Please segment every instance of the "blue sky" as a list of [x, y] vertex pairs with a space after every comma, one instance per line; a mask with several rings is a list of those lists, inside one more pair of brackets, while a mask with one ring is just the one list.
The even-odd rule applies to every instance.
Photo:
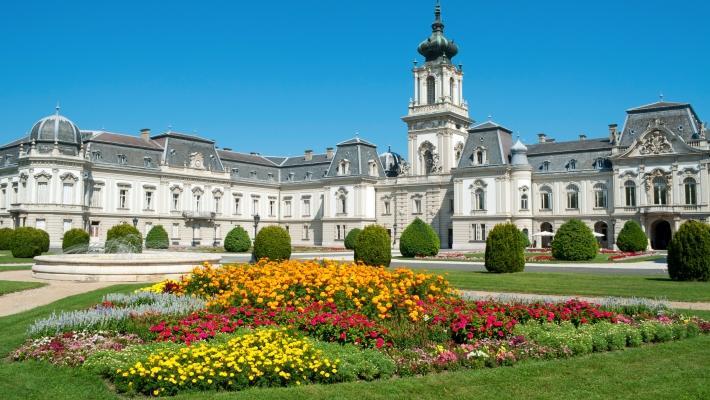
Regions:
[[[219, 145], [268, 154], [298, 154], [308, 147], [318, 151], [358, 133], [384, 149], [389, 145], [403, 153], [406, 149], [406, 128], [399, 118], [405, 114], [412, 87], [410, 70], [418, 43], [430, 34], [434, 0], [364, 1], [301, 1], [250, 1], [246, 2], [64, 1], [4, 2], [0, 16], [0, 138], [4, 143], [25, 133], [38, 118], [51, 113], [59, 100], [63, 113], [84, 129], [99, 129], [136, 134], [141, 127], [160, 132], [168, 128], [216, 139]], [[623, 123], [625, 109], [656, 101], [662, 91], [666, 100], [690, 102], [703, 119], [710, 119], [710, 5], [703, 0], [672, 2], [655, 0], [611, 1], [442, 1], [446, 35], [458, 43], [460, 51], [454, 62], [464, 64], [464, 90], [473, 120], [484, 121], [489, 114], [530, 143], [541, 130], [560, 140], [576, 138], [579, 133], [605, 137], [608, 123]]]

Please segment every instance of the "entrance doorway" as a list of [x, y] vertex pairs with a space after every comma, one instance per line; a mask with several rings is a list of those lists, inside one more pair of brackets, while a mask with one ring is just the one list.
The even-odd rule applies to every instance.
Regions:
[[[552, 240], [554, 236], [548, 235], [543, 235], [545, 236], [540, 236], [541, 244], [542, 248], [549, 248], [551, 244]], [[547, 232], [552, 233], [553, 231], [552, 225], [548, 222], [545, 222], [541, 224], [540, 228], [541, 232]]]
[[608, 226], [605, 222], [601, 221], [594, 224], [594, 231], [598, 234], [604, 236], [597, 236], [598, 241], [600, 248], [608, 248], [609, 244], [608, 239]]
[[447, 236], [448, 244], [448, 248], [451, 249], [453, 248], [453, 230], [452, 228], [448, 228]]
[[672, 235], [671, 227], [669, 222], [664, 220], [658, 220], [653, 223], [651, 227], [651, 245], [653, 249], [658, 250], [666, 250], [669, 243], [671, 239]]

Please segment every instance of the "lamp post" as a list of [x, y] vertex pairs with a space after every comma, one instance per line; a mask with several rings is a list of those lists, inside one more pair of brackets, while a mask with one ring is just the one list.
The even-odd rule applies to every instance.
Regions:
[[132, 221], [134, 228], [137, 228], [138, 220], [137, 216], [136, 218], [135, 216], [132, 220]]
[[258, 226], [260, 219], [260, 217], [258, 213], [253, 216], [254, 222], [254, 239], [256, 238]]

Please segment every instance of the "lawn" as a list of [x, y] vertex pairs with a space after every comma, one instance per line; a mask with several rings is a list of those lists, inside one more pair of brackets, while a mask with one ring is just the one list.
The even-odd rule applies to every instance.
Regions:
[[46, 285], [46, 283], [34, 282], [8, 281], [0, 280], [0, 296], [10, 293], [31, 289], [37, 288]]
[[[617, 263], [629, 263], [647, 261], [654, 261], [663, 260], [667, 257], [663, 255], [651, 255], [639, 257], [630, 257], [626, 259], [612, 260], [608, 259], [615, 254], [607, 254], [597, 253], [593, 259], [584, 261], [577, 261], [547, 260], [529, 261], [529, 263], [542, 264], [557, 264], [561, 263], [570, 264], [599, 263], [606, 263], [610, 262]], [[474, 252], [472, 253], [465, 253], [465, 256], [473, 261], [483, 262], [485, 254], [482, 252]], [[525, 252], [525, 258], [545, 255], [549, 255], [549, 252], [544, 253], [538, 252]], [[461, 261], [463, 260], [454, 258], [453, 261]]]
[[31, 269], [31, 265], [11, 264], [9, 265], [0, 265], [0, 272], [9, 271], [23, 270], [27, 270]]
[[0, 265], [8, 264], [27, 263], [32, 263], [34, 262], [33, 258], [17, 258], [13, 257], [11, 253], [8, 251], [0, 251]]
[[[203, 399], [212, 398], [247, 399], [379, 399], [402, 398], [432, 399], [567, 398], [708, 398], [710, 394], [710, 335], [697, 338], [608, 353], [599, 353], [583, 357], [550, 361], [525, 362], [512, 367], [463, 371], [366, 383], [362, 382], [330, 385], [315, 385], [278, 389], [254, 389], [241, 392], [210, 392], [185, 394], [175, 398]], [[22, 342], [28, 325], [37, 318], [50, 314], [53, 310], [83, 308], [98, 302], [103, 294], [111, 292], [128, 292], [141, 285], [119, 285], [64, 299], [52, 304], [0, 319], [0, 386], [3, 399], [74, 399], [78, 398], [107, 399], [119, 398], [101, 379], [80, 369], [62, 368], [39, 362], [10, 363], [5, 359], [7, 354]]]
[[511, 274], [498, 274], [483, 272], [448, 270], [434, 270], [428, 272], [444, 275], [456, 288], [471, 290], [563, 295], [638, 297], [665, 299], [675, 301], [705, 302], [710, 301], [710, 282], [677, 282], [663, 276], [618, 275], [535, 272], [526, 272]]

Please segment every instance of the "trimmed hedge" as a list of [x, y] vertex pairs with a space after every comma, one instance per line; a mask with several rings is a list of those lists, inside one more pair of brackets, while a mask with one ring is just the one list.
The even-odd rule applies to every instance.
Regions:
[[488, 235], [486, 240], [485, 259], [485, 267], [487, 271], [497, 273], [507, 273], [520, 272], [524, 270], [525, 263], [525, 259], [523, 243], [521, 237], [521, 231], [512, 223], [496, 224]]
[[254, 242], [253, 256], [254, 260], [258, 260], [265, 258], [275, 261], [288, 260], [291, 254], [291, 239], [289, 234], [284, 228], [277, 226], [269, 226], [260, 230], [257, 235]]
[[708, 281], [710, 278], [710, 232], [707, 225], [701, 222], [690, 220], [681, 225], [679, 229], [673, 236], [668, 248], [667, 267], [669, 275], [673, 280], [686, 281], [696, 280], [701, 281]]
[[251, 240], [247, 232], [241, 226], [237, 226], [229, 231], [224, 241], [224, 247], [227, 252], [244, 252], [248, 251], [251, 246]]
[[15, 231], [11, 228], [1, 228], [0, 231], [0, 250], [10, 250], [10, 244], [12, 236], [14, 232]]
[[419, 218], [415, 218], [413, 222], [406, 227], [402, 233], [400, 240], [399, 249], [403, 257], [428, 256], [434, 256], [438, 254], [440, 247], [440, 239], [432, 227], [428, 224]]
[[28, 227], [21, 227], [14, 230], [10, 240], [10, 247], [13, 257], [20, 258], [32, 258], [42, 254], [45, 247], [45, 232], [39, 229]]
[[133, 226], [126, 223], [122, 223], [113, 227], [108, 230], [106, 239], [105, 248], [105, 253], [122, 253], [126, 252], [141, 253], [143, 245], [143, 239], [141, 233]]
[[152, 227], [146, 236], [145, 241], [145, 247], [151, 249], [169, 249], [169, 237], [167, 232], [162, 225], [157, 225]]
[[49, 234], [45, 231], [46, 230], [38, 229], [41, 239], [41, 249], [43, 253], [49, 251], [50, 245], [50, 238]]
[[350, 250], [354, 250], [355, 248], [356, 243], [358, 235], [362, 232], [362, 229], [358, 228], [352, 228], [348, 233], [345, 238], [344, 243], [345, 248]]
[[636, 221], [628, 220], [624, 225], [620, 232], [616, 241], [616, 245], [621, 251], [632, 252], [645, 251], [648, 245], [648, 239], [641, 227]]
[[384, 227], [377, 225], [368, 225], [358, 235], [354, 251], [354, 258], [356, 262], [360, 262], [367, 265], [374, 266], [383, 266], [388, 267], [391, 261], [391, 254], [390, 237], [387, 231]]
[[90, 236], [85, 230], [77, 228], [72, 229], [64, 233], [62, 241], [62, 248], [63, 252], [82, 253], [87, 251], [90, 240]]
[[590, 228], [581, 221], [576, 219], [571, 219], [560, 226], [555, 235], [551, 245], [552, 249], [552, 256], [556, 259], [570, 261], [580, 261], [593, 259], [597, 255], [598, 243]]

